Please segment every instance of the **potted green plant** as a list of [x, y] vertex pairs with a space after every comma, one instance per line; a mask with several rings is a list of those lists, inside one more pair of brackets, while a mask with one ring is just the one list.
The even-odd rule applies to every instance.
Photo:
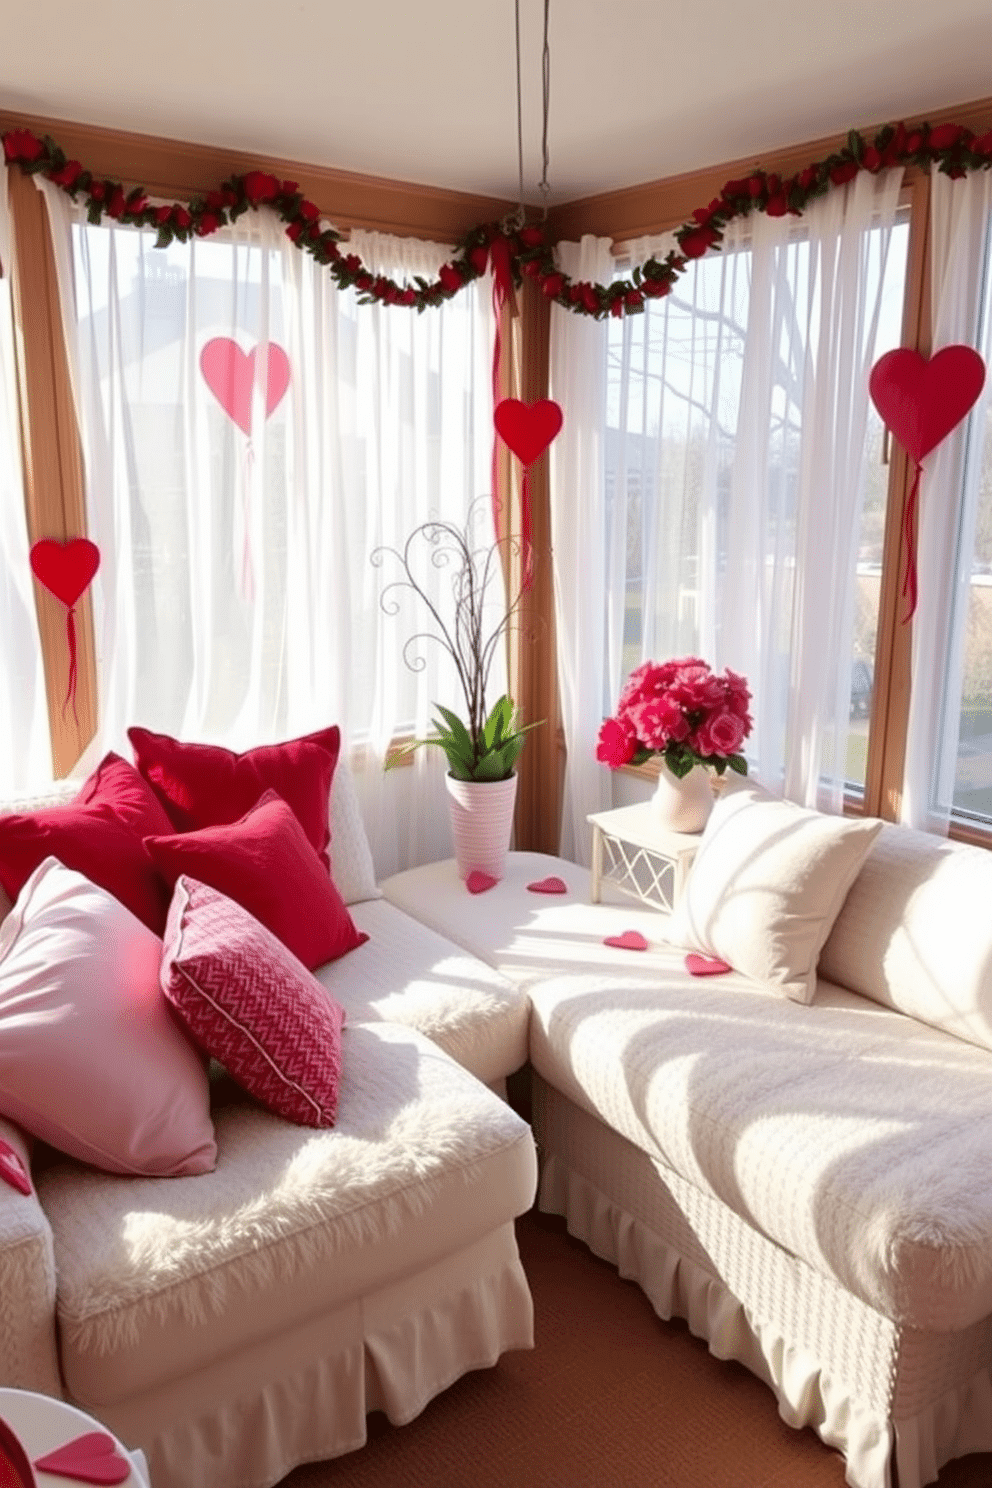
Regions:
[[[472, 537], [480, 516], [478, 501], [471, 506], [464, 527], [435, 518], [416, 526], [401, 549], [381, 547], [371, 557], [377, 566], [392, 558], [400, 565], [400, 576], [385, 587], [380, 600], [387, 612], [396, 613], [395, 589], [409, 590], [428, 613], [431, 627], [410, 637], [403, 647], [404, 662], [415, 671], [423, 664], [412, 658], [412, 648], [425, 639], [440, 644], [452, 659], [464, 703], [464, 715], [435, 702], [434, 733], [399, 745], [386, 757], [387, 770], [426, 744], [443, 750], [448, 766], [446, 779], [457, 863], [463, 879], [475, 871], [501, 878], [511, 833], [517, 781], [515, 769], [527, 733], [539, 723], [523, 724], [510, 696], [504, 692], [490, 709], [486, 695], [492, 665], [519, 608], [522, 591], [518, 589], [496, 608], [489, 591], [503, 581], [502, 544], [497, 540], [478, 547]], [[425, 560], [433, 572], [445, 575], [448, 600], [435, 600], [419, 576]]]

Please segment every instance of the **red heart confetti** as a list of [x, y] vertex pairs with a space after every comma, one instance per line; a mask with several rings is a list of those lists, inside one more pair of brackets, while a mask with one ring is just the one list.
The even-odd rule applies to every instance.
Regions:
[[466, 887], [470, 893], [475, 894], [486, 892], [495, 886], [499, 880], [491, 875], [480, 870], [472, 870], [465, 879]]
[[533, 882], [527, 885], [528, 891], [536, 893], [549, 894], [562, 894], [568, 891], [566, 883], [559, 876], [551, 875], [541, 880]]
[[639, 932], [635, 931], [625, 931], [620, 935], [606, 937], [603, 943], [608, 946], [627, 950], [646, 951], [649, 944], [645, 937]]
[[30, 1180], [20, 1156], [12, 1146], [4, 1140], [0, 1138], [0, 1177], [11, 1186], [23, 1194], [28, 1195], [32, 1192]]
[[45, 1456], [35, 1460], [34, 1466], [42, 1471], [84, 1482], [98, 1484], [120, 1484], [130, 1476], [130, 1464], [117, 1450], [114, 1438], [103, 1431], [86, 1433]]
[[686, 970], [693, 976], [702, 977], [714, 975], [732, 971], [732, 967], [724, 961], [718, 958], [704, 956], [693, 952], [686, 954], [684, 962]]

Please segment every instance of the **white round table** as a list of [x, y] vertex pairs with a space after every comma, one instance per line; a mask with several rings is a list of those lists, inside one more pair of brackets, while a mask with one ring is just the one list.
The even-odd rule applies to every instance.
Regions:
[[[72, 1405], [52, 1397], [32, 1392], [0, 1387], [0, 1418], [7, 1422], [21, 1442], [32, 1461], [48, 1454], [87, 1432], [100, 1431], [112, 1435], [103, 1424]], [[147, 1465], [142, 1451], [130, 1451], [114, 1437], [117, 1449], [131, 1465], [130, 1475], [120, 1483], [119, 1488], [151, 1488]], [[38, 1488], [71, 1488], [72, 1479], [35, 1469]]]

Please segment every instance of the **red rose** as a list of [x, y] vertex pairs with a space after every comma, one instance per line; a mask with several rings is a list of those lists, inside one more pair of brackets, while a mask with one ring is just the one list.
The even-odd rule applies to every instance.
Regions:
[[722, 196], [726, 199], [745, 196], [749, 195], [749, 182], [747, 178], [741, 178], [726, 182], [722, 189]]
[[525, 276], [535, 278], [539, 277], [541, 273], [541, 265], [539, 260], [535, 259], [531, 259], [524, 262], [521, 266], [521, 273]]
[[232, 187], [226, 185], [220, 189], [223, 205], [227, 207], [236, 205], [238, 199], [237, 194]]
[[544, 295], [552, 299], [557, 298], [561, 293], [564, 286], [564, 276], [558, 272], [542, 275], [541, 282], [541, 288]]
[[596, 754], [597, 760], [608, 765], [612, 769], [617, 769], [628, 763], [637, 751], [637, 737], [632, 725], [627, 720], [611, 718], [604, 721], [599, 733]]
[[961, 142], [967, 132], [963, 126], [952, 124], [943, 124], [931, 130], [928, 140], [929, 147], [934, 150], [941, 150], [951, 148]]
[[184, 206], [177, 204], [173, 210], [173, 219], [177, 227], [181, 229], [188, 229], [192, 224], [192, 215]]
[[909, 134], [906, 143], [906, 149], [908, 154], [914, 154], [921, 148], [923, 141], [923, 137], [922, 132], [917, 130]]
[[155, 220], [157, 224], [162, 225], [170, 220], [172, 213], [172, 209], [171, 205], [163, 205], [155, 208]]
[[661, 752], [669, 742], [683, 742], [689, 735], [689, 726], [682, 711], [672, 697], [668, 694], [652, 698], [631, 708], [628, 716], [636, 731], [637, 737], [643, 741], [644, 747]]
[[642, 292], [635, 288], [628, 291], [625, 295], [624, 300], [625, 306], [629, 309], [636, 310], [642, 307], [644, 297]]
[[[282, 194], [289, 196], [295, 195], [298, 190], [298, 183], [294, 181], [283, 181], [281, 189]], [[277, 195], [279, 191], [278, 182], [277, 183]]]
[[533, 225], [522, 228], [519, 235], [520, 242], [523, 246], [528, 248], [540, 246], [544, 241], [544, 232], [542, 228], [536, 225]]
[[755, 173], [748, 179], [747, 186], [748, 192], [751, 197], [755, 199], [761, 196], [765, 190], [766, 182], [764, 176], [760, 173]]
[[456, 267], [449, 263], [441, 266], [438, 277], [443, 288], [450, 293], [454, 293], [460, 290], [463, 284], [462, 276]]
[[797, 176], [797, 184], [802, 190], [807, 191], [815, 184], [818, 174], [818, 166], [808, 166]]
[[770, 197], [765, 207], [766, 215], [770, 217], [781, 217], [787, 214], [788, 210], [788, 201], [786, 195], [781, 191]]
[[688, 258], [693, 259], [703, 256], [707, 249], [719, 240], [719, 234], [713, 227], [707, 226], [690, 230], [679, 236], [679, 242], [682, 253]]
[[873, 146], [868, 146], [866, 149], [862, 158], [862, 167], [872, 173], [878, 172], [883, 163], [883, 158], [878, 149]]
[[80, 162], [74, 160], [68, 162], [58, 170], [49, 173], [49, 178], [55, 184], [65, 188], [71, 188], [82, 174], [83, 168]]
[[348, 273], [354, 274], [360, 271], [362, 266], [360, 258], [354, 254], [347, 254], [343, 261], [343, 266]]
[[95, 181], [91, 184], [89, 193], [92, 199], [98, 202], [103, 202], [106, 196], [108, 183]]
[[274, 200], [279, 191], [279, 183], [275, 176], [258, 171], [251, 171], [243, 179], [243, 186], [246, 198], [254, 205]]
[[581, 294], [581, 299], [585, 309], [592, 314], [597, 313], [600, 308], [599, 299], [596, 291], [594, 287], [591, 283], [584, 283], [580, 286]]
[[609, 310], [612, 317], [617, 318], [622, 317], [624, 310], [624, 297], [622, 295], [613, 297], [609, 304]]
[[695, 733], [693, 743], [698, 752], [705, 756], [714, 755], [726, 757], [738, 752], [745, 736], [744, 723], [734, 712], [721, 710], [710, 715]]
[[714, 198], [707, 207], [694, 209], [693, 216], [695, 221], [702, 225], [709, 223], [710, 219], [723, 209], [723, 202], [718, 198]]
[[222, 192], [218, 190], [212, 190], [206, 195], [205, 204], [208, 209], [215, 212], [224, 206], [224, 197]]
[[359, 273], [355, 280], [355, 287], [362, 292], [367, 292], [372, 286], [374, 282], [372, 275], [367, 272]]
[[842, 185], [851, 180], [857, 175], [860, 168], [857, 162], [852, 159], [832, 168], [830, 172], [831, 181], [835, 185]]
[[148, 198], [143, 192], [134, 192], [129, 197], [126, 204], [126, 212], [128, 215], [135, 216], [142, 214], [148, 206]]
[[992, 156], [992, 131], [989, 132], [980, 137], [976, 138], [972, 143], [972, 150], [980, 154], [988, 156]]
[[201, 214], [196, 226], [196, 233], [200, 236], [206, 236], [212, 233], [218, 229], [220, 225], [220, 219], [217, 214], [208, 211]]
[[115, 219], [119, 219], [123, 213], [125, 205], [125, 197], [122, 187], [116, 186], [113, 190], [107, 205], [107, 211], [108, 215]]
[[652, 278], [644, 278], [641, 288], [644, 296], [649, 297], [662, 297], [670, 292], [671, 284], [668, 280]]
[[42, 155], [44, 148], [43, 144], [28, 130], [12, 130], [3, 136], [5, 158], [8, 162], [21, 161], [30, 162], [36, 160]]
[[306, 222], [313, 222], [317, 221], [320, 215], [319, 208], [312, 202], [308, 200], [304, 200], [300, 205], [298, 215], [303, 218]]
[[398, 297], [397, 303], [406, 306], [411, 306], [415, 304], [417, 299], [416, 290], [411, 286], [407, 286]]
[[478, 274], [481, 275], [485, 273], [489, 262], [489, 249], [484, 246], [476, 246], [470, 252], [468, 256], [471, 264]]

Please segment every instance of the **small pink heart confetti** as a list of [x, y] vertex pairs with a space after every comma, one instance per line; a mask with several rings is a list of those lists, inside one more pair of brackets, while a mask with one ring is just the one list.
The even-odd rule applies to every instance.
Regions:
[[701, 977], [715, 975], [732, 971], [732, 967], [724, 961], [718, 958], [704, 956], [690, 951], [685, 957], [684, 962], [686, 970], [693, 976]]
[[648, 940], [638, 931], [625, 931], [621, 935], [605, 937], [604, 945], [627, 950], [644, 951], [648, 949]]
[[551, 875], [541, 880], [533, 882], [527, 885], [528, 891], [536, 893], [551, 894], [562, 894], [568, 891], [566, 883], [559, 876]]
[[98, 1484], [121, 1484], [130, 1476], [130, 1466], [127, 1460], [118, 1453], [113, 1437], [103, 1432], [88, 1432], [45, 1456], [35, 1460], [34, 1466], [42, 1471], [84, 1482]]
[[466, 887], [470, 893], [475, 894], [486, 892], [495, 886], [499, 880], [491, 875], [480, 870], [472, 870], [468, 875], [465, 881]]
[[0, 1177], [11, 1186], [23, 1194], [28, 1195], [32, 1192], [29, 1176], [19, 1155], [13, 1147], [4, 1140], [0, 1138]]

